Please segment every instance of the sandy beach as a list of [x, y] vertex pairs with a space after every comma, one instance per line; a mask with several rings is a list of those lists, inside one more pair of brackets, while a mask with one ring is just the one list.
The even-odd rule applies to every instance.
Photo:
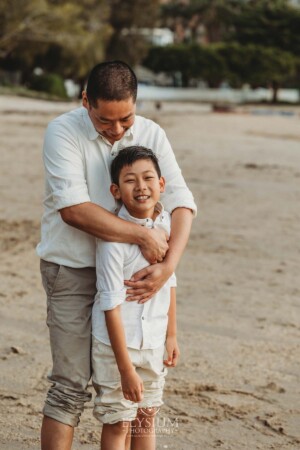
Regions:
[[[190, 242], [178, 270], [178, 311], [181, 360], [177, 368], [169, 371], [164, 406], [157, 417], [159, 429], [157, 448], [175, 450], [228, 450], [281, 449], [295, 450], [300, 448], [300, 280], [299, 276], [300, 258], [300, 108], [284, 109], [279, 107], [270, 114], [254, 107], [238, 108], [235, 113], [223, 114], [213, 113], [208, 105], [195, 104], [163, 103], [161, 111], [156, 111], [151, 103], [144, 103], [139, 106], [141, 113], [155, 120], [166, 130], [186, 180], [194, 194], [200, 212], [194, 223]], [[75, 103], [55, 103], [0, 95], [1, 204], [0, 209], [1, 240], [0, 341], [0, 450], [39, 450], [39, 433], [43, 401], [48, 385], [46, 377], [51, 366], [47, 327], [45, 322], [46, 302], [40, 279], [38, 258], [34, 249], [38, 242], [44, 187], [41, 151], [45, 125], [56, 115], [76, 107]], [[95, 450], [99, 448], [100, 426], [93, 417], [91, 402], [87, 407], [75, 436], [73, 450]]]

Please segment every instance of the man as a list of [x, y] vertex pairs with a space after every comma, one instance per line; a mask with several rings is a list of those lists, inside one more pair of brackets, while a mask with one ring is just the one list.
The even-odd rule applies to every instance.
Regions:
[[[90, 357], [91, 335], [91, 312], [96, 290], [95, 259], [95, 237], [108, 241], [138, 244], [144, 256], [151, 265], [140, 271], [130, 280], [125, 281], [131, 301], [146, 302], [159, 290], [174, 271], [187, 242], [192, 220], [192, 212], [196, 210], [192, 195], [186, 186], [172, 150], [163, 130], [154, 122], [135, 115], [135, 106], [137, 91], [137, 80], [131, 68], [121, 61], [100, 63], [92, 70], [88, 79], [87, 88], [82, 95], [82, 107], [56, 118], [47, 128], [44, 144], [44, 159], [46, 178], [45, 210], [42, 221], [42, 239], [36, 250], [41, 258], [41, 270], [43, 282], [47, 295], [47, 323], [49, 328], [53, 367], [49, 379], [52, 385], [48, 392], [43, 412], [44, 416], [41, 435], [42, 450], [69, 450], [72, 444], [74, 427], [77, 426], [86, 401], [90, 400], [90, 394], [86, 389], [91, 373]], [[162, 198], [166, 208], [172, 215], [172, 231], [168, 244], [164, 234], [155, 229], [149, 229], [121, 219], [113, 214], [116, 204], [109, 191], [111, 161], [122, 148], [136, 144], [151, 148], [157, 155], [163, 175], [167, 183], [167, 188]]]

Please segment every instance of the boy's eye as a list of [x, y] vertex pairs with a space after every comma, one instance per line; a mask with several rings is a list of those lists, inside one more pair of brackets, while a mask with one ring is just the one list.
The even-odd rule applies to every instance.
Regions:
[[129, 183], [134, 182], [134, 179], [129, 179], [125, 180], [125, 183]]
[[155, 177], [151, 176], [147, 176], [146, 179], [147, 180], [153, 179]]

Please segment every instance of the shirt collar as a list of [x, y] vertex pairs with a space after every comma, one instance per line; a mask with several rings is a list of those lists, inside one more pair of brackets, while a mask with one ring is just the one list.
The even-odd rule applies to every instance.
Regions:
[[[82, 114], [84, 123], [87, 133], [88, 139], [92, 140], [96, 140], [99, 136], [101, 138], [110, 145], [113, 145], [103, 137], [95, 128], [89, 116], [87, 109], [84, 107], [82, 107]], [[120, 141], [125, 137], [133, 136], [134, 132], [134, 123], [125, 133], [121, 140]]]
[[151, 218], [140, 219], [135, 217], [131, 216], [124, 204], [121, 207], [118, 213], [118, 216], [123, 219], [140, 225], [149, 228], [153, 228], [155, 224], [159, 223], [163, 218], [164, 208], [161, 202], [157, 202], [155, 206], [155, 208], [159, 213], [155, 220]]

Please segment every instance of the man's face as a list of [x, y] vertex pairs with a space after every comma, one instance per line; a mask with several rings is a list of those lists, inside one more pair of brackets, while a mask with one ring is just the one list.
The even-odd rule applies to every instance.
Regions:
[[131, 166], [124, 166], [121, 170], [119, 177], [119, 185], [112, 184], [110, 189], [115, 199], [122, 201], [131, 215], [138, 218], [153, 218], [154, 210], [156, 204], [160, 198], [160, 193], [164, 192], [165, 181], [163, 177], [159, 177], [152, 161], [147, 159], [136, 160]]
[[127, 130], [133, 125], [135, 117], [135, 112], [136, 106], [132, 97], [128, 98], [127, 100], [115, 101], [111, 101], [97, 100], [97, 107], [93, 107], [88, 100], [85, 92], [82, 93], [83, 105], [88, 111], [89, 116], [96, 130], [112, 144], [122, 138]]

